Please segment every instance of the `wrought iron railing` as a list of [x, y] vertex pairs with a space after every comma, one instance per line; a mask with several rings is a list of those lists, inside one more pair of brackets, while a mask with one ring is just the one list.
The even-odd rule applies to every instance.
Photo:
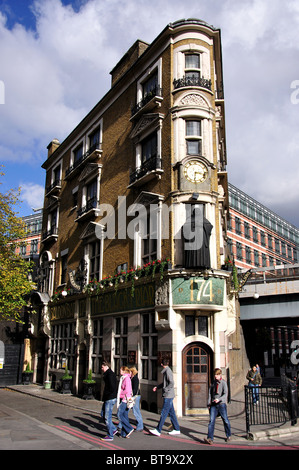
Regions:
[[162, 88], [156, 86], [148, 93], [144, 96], [142, 100], [135, 105], [131, 110], [131, 115], [133, 116], [149, 102], [155, 97], [162, 97]]
[[80, 166], [82, 162], [83, 162], [96, 150], [101, 150], [101, 144], [99, 143], [94, 143], [88, 150], [88, 151], [75, 161], [70, 167], [66, 169], [65, 175], [66, 177], [74, 170], [79, 166]]
[[81, 207], [77, 212], [77, 216], [78, 218], [82, 216], [84, 214], [88, 212], [89, 210], [94, 209], [97, 207], [97, 198], [95, 195], [94, 197], [88, 200], [85, 206]]
[[162, 169], [162, 160], [159, 156], [155, 155], [154, 155], [143, 163], [141, 167], [138, 168], [130, 174], [130, 184], [134, 183], [136, 181], [146, 175], [148, 172]]
[[58, 236], [58, 227], [55, 226], [54, 228], [54, 226], [52, 227], [48, 230], [44, 231], [42, 235], [42, 240], [44, 240], [52, 236]]
[[53, 189], [57, 187], [57, 188], [61, 188], [61, 179], [58, 179], [56, 180], [50, 185], [46, 188], [46, 194], [47, 194], [53, 190]]
[[192, 87], [196, 86], [206, 88], [210, 90], [211, 90], [211, 86], [212, 84], [210, 79], [206, 79], [202, 77], [199, 77], [195, 75], [191, 76], [184, 76], [183, 78], [175, 79], [173, 80], [174, 89], [185, 87]]
[[284, 423], [290, 420], [292, 425], [296, 424], [298, 415], [298, 402], [297, 389], [296, 392], [296, 396], [292, 391], [292, 384], [288, 383], [284, 387], [280, 386], [274, 387], [260, 387], [244, 386], [245, 398], [246, 430], [248, 436], [250, 436], [250, 430], [251, 426]]

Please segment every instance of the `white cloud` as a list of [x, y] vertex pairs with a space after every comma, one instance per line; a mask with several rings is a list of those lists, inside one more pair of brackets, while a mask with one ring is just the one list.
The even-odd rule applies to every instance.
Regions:
[[40, 185], [34, 183], [28, 182], [24, 183], [21, 183], [21, 192], [20, 199], [24, 201], [30, 208], [34, 209], [41, 208], [43, 205], [44, 193], [44, 187]]

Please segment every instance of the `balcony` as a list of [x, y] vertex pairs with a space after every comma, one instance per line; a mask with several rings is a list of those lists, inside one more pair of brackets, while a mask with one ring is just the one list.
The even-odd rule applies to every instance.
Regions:
[[184, 77], [179, 79], [174, 79], [173, 84], [175, 89], [189, 87], [199, 87], [209, 89], [207, 90], [212, 91], [211, 86], [212, 84], [210, 79], [207, 79], [193, 75], [193, 76]]
[[140, 110], [143, 110], [144, 112], [148, 112], [157, 106], [160, 107], [163, 100], [162, 94], [162, 90], [161, 88], [156, 86], [152, 89], [150, 93], [146, 94], [141, 101], [134, 106], [131, 110], [131, 117], [138, 115]]
[[52, 195], [56, 195], [60, 192], [61, 188], [61, 180], [59, 179], [60, 180], [56, 180], [50, 185], [46, 188], [46, 196], [48, 197]]
[[86, 205], [81, 207], [77, 212], [77, 216], [76, 221], [82, 221], [89, 217], [98, 216], [100, 212], [98, 205], [97, 197], [95, 196], [87, 201]]
[[58, 227], [54, 226], [47, 230], [42, 233], [42, 241], [43, 243], [46, 241], [53, 241], [57, 240], [58, 236]]
[[101, 156], [102, 152], [102, 145], [99, 143], [95, 143], [94, 145], [90, 147], [88, 151], [84, 154], [77, 160], [68, 168], [66, 170], [65, 175], [65, 179], [67, 179], [75, 174], [77, 169], [85, 162], [88, 161], [93, 161], [97, 159]]
[[133, 185], [138, 186], [158, 176], [159, 177], [163, 173], [162, 166], [162, 159], [158, 156], [154, 155], [143, 163], [142, 165], [130, 174], [130, 180], [129, 187]]

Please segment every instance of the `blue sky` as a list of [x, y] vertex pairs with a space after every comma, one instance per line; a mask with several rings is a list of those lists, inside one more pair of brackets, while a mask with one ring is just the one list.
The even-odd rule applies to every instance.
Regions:
[[22, 203], [19, 209], [19, 215], [29, 215], [33, 208], [42, 207], [45, 175], [41, 166], [47, 156], [47, 146], [52, 139], [58, 138], [61, 142], [110, 88], [110, 71], [137, 38], [151, 43], [167, 24], [182, 18], [199, 18], [221, 29], [223, 55], [227, 148], [229, 181], [298, 227], [299, 173], [299, 2], [294, 0], [196, 0], [85, 0], [0, 0], [0, 164], [4, 165], [5, 177], [0, 179], [0, 192], [21, 186]]

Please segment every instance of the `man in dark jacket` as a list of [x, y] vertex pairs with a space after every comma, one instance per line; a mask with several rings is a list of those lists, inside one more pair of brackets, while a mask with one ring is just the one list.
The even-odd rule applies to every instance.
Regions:
[[210, 419], [208, 427], [208, 435], [206, 440], [204, 441], [208, 444], [213, 444], [214, 434], [215, 421], [218, 414], [221, 416], [224, 426], [226, 437], [226, 442], [230, 441], [231, 437], [231, 429], [230, 422], [227, 415], [227, 404], [228, 390], [227, 383], [223, 380], [222, 376], [222, 372], [220, 368], [216, 368], [214, 371], [214, 380], [211, 385], [209, 390], [208, 403], [209, 410], [210, 414]]
[[109, 441], [113, 441], [113, 436], [117, 433], [117, 429], [112, 421], [112, 414], [113, 408], [116, 403], [117, 395], [117, 382], [116, 375], [111, 369], [106, 361], [103, 361], [101, 368], [103, 373], [104, 385], [103, 395], [102, 397], [103, 405], [101, 415], [105, 420], [106, 425], [108, 433], [103, 440]]

